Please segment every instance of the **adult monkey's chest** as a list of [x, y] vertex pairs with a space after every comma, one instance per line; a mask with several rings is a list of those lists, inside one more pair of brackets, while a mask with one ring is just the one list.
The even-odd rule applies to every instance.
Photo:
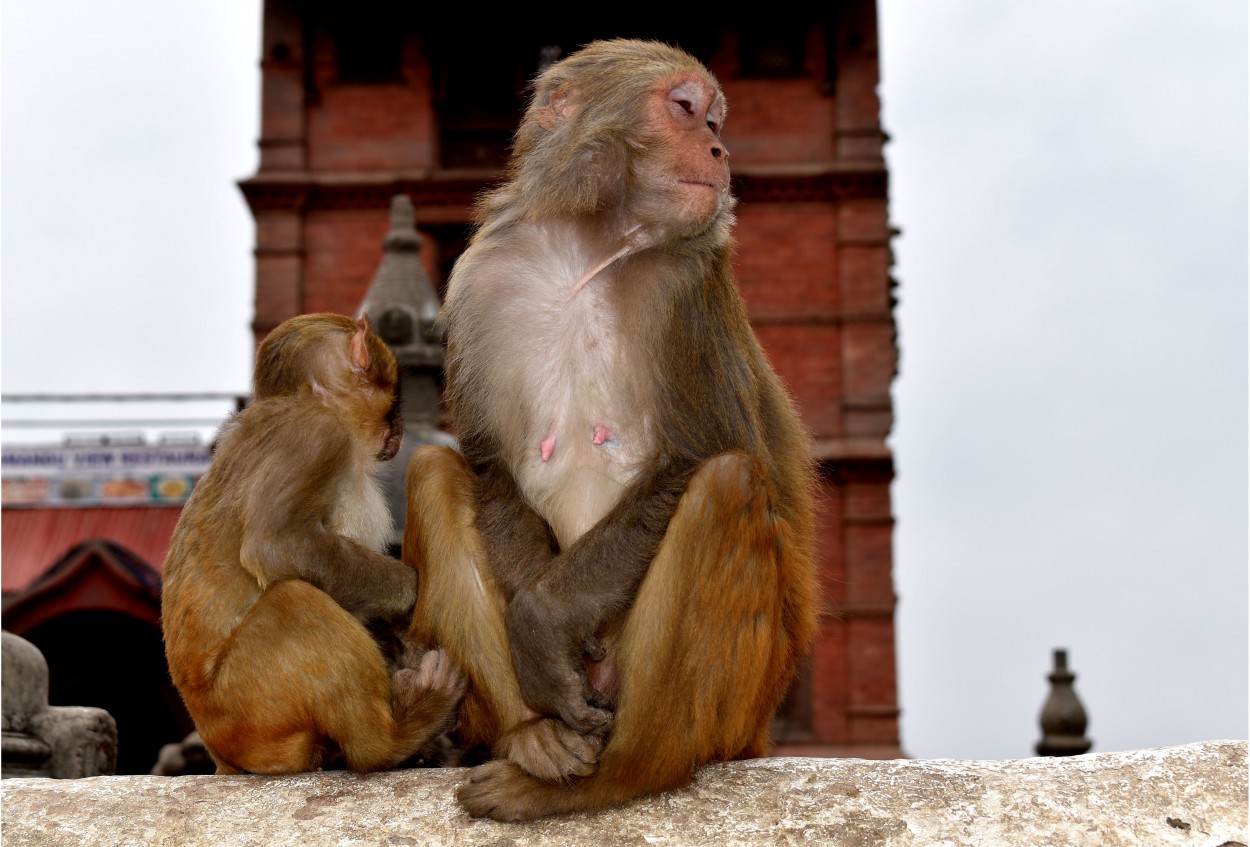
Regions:
[[653, 452], [646, 367], [636, 346], [625, 343], [621, 323], [629, 318], [618, 313], [607, 286], [617, 281], [610, 274], [578, 292], [571, 300], [560, 296], [565, 285], [553, 284], [546, 321], [536, 321], [528, 344], [540, 355], [526, 358], [525, 380], [530, 387], [525, 418], [527, 435], [513, 460], [515, 475], [528, 501], [550, 524], [562, 548], [569, 546], [611, 510]]
[[636, 331], [649, 321], [629, 306], [630, 294], [648, 288], [633, 259], [615, 260], [620, 244], [601, 245], [601, 233], [588, 232], [582, 225], [566, 221], [512, 225], [506, 240], [488, 239], [470, 246], [453, 273], [445, 309], [450, 351], [449, 370], [458, 423], [485, 435], [492, 451], [506, 464], [527, 502], [550, 524], [562, 548], [568, 547], [610, 511], [655, 452], [653, 368]]

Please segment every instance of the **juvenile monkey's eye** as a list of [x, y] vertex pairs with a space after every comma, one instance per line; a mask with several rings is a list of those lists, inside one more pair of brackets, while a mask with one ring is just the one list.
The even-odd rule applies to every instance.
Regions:
[[693, 114], [693, 107], [691, 101], [683, 99], [675, 100], [683, 109], [687, 114]]
[[707, 125], [713, 133], [719, 133], [719, 127], [716, 121], [708, 120]]

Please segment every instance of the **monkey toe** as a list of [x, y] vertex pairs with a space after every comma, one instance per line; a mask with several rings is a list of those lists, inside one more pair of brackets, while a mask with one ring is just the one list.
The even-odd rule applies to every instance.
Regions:
[[[422, 675], [419, 671], [403, 668], [394, 672], [392, 676], [392, 708], [396, 715], [407, 715], [419, 709], [438, 708], [450, 708], [463, 697], [466, 685], [465, 678], [453, 669], [451, 673], [432, 677]], [[429, 706], [423, 706], [428, 700]]]
[[587, 735], [607, 735], [611, 730], [613, 723], [613, 716], [611, 712], [604, 709], [593, 707], [582, 698], [578, 697], [571, 701], [566, 700], [559, 708], [559, 712], [565, 723], [578, 732]]
[[432, 649], [423, 654], [417, 669], [422, 681], [428, 683], [443, 671], [446, 657], [443, 651], [436, 649]]
[[467, 679], [447, 654], [443, 650], [434, 649], [426, 652], [422, 657], [416, 673], [418, 683], [427, 690], [443, 692], [458, 699], [464, 694], [467, 684]]
[[400, 651], [396, 663], [398, 667], [418, 670], [424, 657], [429, 651], [415, 641], [406, 633], [401, 633], [396, 637]]
[[561, 721], [549, 718], [542, 718], [521, 725], [508, 733], [497, 746], [497, 755], [510, 761], [531, 775], [546, 782], [565, 783], [575, 777], [586, 777], [595, 771], [603, 743], [600, 736], [586, 736], [573, 730]]
[[456, 792], [457, 800], [471, 817], [494, 817], [493, 813], [502, 799], [501, 784], [505, 781], [503, 776], [508, 766], [507, 762], [497, 760], [475, 767], [470, 771], [469, 778]]
[[471, 817], [488, 817], [495, 820], [511, 822], [531, 819], [539, 814], [526, 809], [521, 794], [529, 779], [516, 765], [506, 760], [496, 760], [474, 768], [470, 771], [469, 780], [457, 790], [457, 800]]
[[568, 777], [587, 777], [597, 769], [599, 757], [605, 744], [604, 735], [586, 735], [575, 731], [559, 722], [555, 730], [566, 763], [565, 767]]

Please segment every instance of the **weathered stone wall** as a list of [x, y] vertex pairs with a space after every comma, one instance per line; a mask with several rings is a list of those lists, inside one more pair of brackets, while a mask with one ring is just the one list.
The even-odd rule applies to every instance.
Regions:
[[454, 803], [454, 788], [465, 776], [464, 770], [408, 770], [361, 776], [339, 772], [281, 777], [102, 777], [79, 780], [4, 780], [2, 845], [17, 847], [137, 845], [299, 847], [374, 845], [486, 845], [525, 847], [549, 845], [828, 845], [900, 847], [915, 845], [1032, 847], [1158, 845], [1233, 847], [1247, 844], [1247, 743], [1225, 740], [1155, 750], [997, 762], [943, 760], [771, 759], [716, 765], [703, 769], [690, 788], [645, 799], [615, 810], [524, 824], [505, 824], [469, 819]]

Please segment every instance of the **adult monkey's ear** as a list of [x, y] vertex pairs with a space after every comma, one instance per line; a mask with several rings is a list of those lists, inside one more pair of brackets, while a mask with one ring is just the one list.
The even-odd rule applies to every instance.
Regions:
[[555, 90], [547, 97], [547, 103], [537, 112], [537, 120], [540, 127], [545, 130], [551, 131], [570, 118], [577, 109], [566, 91], [560, 90]]

